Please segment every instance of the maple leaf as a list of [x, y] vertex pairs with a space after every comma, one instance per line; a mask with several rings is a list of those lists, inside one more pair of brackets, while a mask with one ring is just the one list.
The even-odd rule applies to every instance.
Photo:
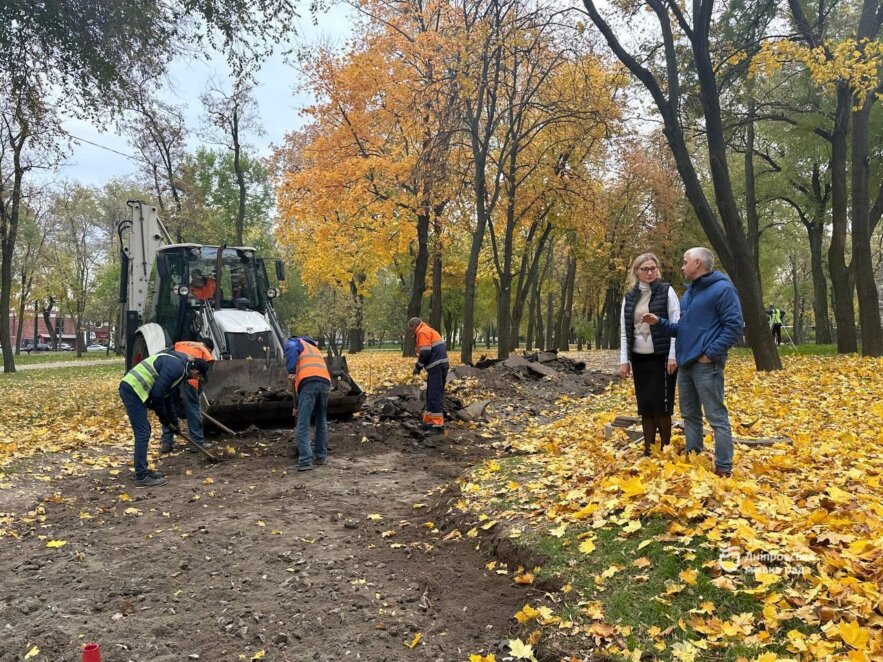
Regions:
[[593, 540], [588, 539], [581, 542], [578, 548], [580, 552], [585, 554], [589, 554], [593, 552], [596, 548], [595, 544]]
[[49, 548], [60, 548], [66, 545], [68, 543], [64, 540], [51, 540], [45, 545]]
[[692, 586], [696, 585], [698, 573], [695, 569], [687, 569], [679, 572], [679, 578], [686, 583]]
[[36, 657], [40, 652], [39, 646], [32, 646], [24, 656], [23, 660], [28, 660]]
[[536, 662], [532, 645], [524, 643], [521, 639], [508, 639], [509, 653], [516, 659], [524, 659]]
[[469, 658], [469, 662], [496, 662], [495, 654], [488, 654], [487, 656], [483, 656], [479, 654], [470, 654]]
[[848, 623], [841, 621], [837, 627], [837, 631], [843, 641], [853, 649], [866, 650], [871, 634], [869, 630], [860, 626], [856, 620]]
[[422, 633], [418, 632], [409, 643], [406, 643], [406, 646], [410, 649], [414, 649], [421, 641], [423, 637]]

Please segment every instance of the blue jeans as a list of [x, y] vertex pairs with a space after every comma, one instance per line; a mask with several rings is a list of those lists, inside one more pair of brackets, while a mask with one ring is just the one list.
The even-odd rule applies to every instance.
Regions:
[[317, 461], [324, 461], [327, 457], [328, 448], [327, 403], [330, 390], [330, 384], [317, 380], [303, 383], [298, 390], [298, 397], [296, 431], [296, 437], [298, 452], [298, 465], [303, 466], [311, 466], [313, 457], [310, 440], [310, 421], [315, 415], [315, 457]]
[[716, 469], [728, 472], [732, 470], [733, 454], [733, 440], [728, 411], [724, 403], [724, 368], [717, 364], [696, 362], [679, 368], [678, 381], [681, 414], [684, 420], [687, 452], [701, 452], [703, 448], [703, 434], [702, 417], [703, 411], [714, 432]]
[[[202, 444], [204, 440], [204, 435], [203, 424], [200, 406], [200, 398], [199, 391], [185, 381], [179, 388], [184, 402], [185, 413], [188, 426], [188, 433], [192, 440], [198, 444]], [[161, 442], [163, 448], [171, 448], [173, 445], [173, 434], [169, 428], [163, 427]]]
[[148, 418], [148, 408], [130, 386], [123, 381], [119, 387], [119, 394], [128, 415], [134, 434], [134, 456], [135, 478], [140, 479], [146, 477], [148, 469], [147, 453], [151, 430]]

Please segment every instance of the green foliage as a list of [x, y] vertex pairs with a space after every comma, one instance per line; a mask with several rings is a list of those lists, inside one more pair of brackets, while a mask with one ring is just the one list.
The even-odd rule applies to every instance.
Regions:
[[[182, 213], [188, 217], [187, 241], [211, 244], [232, 244], [235, 240], [235, 232], [239, 195], [238, 185], [233, 167], [233, 155], [227, 150], [212, 150], [202, 147], [185, 157], [180, 184], [185, 197]], [[247, 189], [245, 217], [245, 242], [258, 248], [270, 249], [276, 243], [271, 241], [271, 212], [274, 202], [274, 195], [267, 168], [261, 159], [252, 153], [244, 152], [241, 157]]]

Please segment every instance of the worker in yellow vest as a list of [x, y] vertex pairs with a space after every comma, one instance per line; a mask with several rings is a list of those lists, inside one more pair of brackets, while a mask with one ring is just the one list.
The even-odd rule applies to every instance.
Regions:
[[[315, 340], [307, 336], [291, 337], [286, 341], [285, 350], [287, 370], [294, 385], [296, 398], [295, 413], [296, 419], [296, 437], [298, 453], [298, 463], [290, 468], [299, 471], [313, 470], [314, 465], [325, 465], [327, 461], [328, 445], [327, 404], [331, 386], [331, 377], [321, 352]], [[315, 416], [315, 453], [311, 450], [310, 437], [310, 420]]]
[[134, 452], [135, 486], [140, 488], [161, 486], [167, 482], [162, 473], [148, 469], [147, 452], [151, 430], [147, 415], [148, 409], [154, 410], [162, 425], [169, 427], [174, 432], [179, 432], [178, 419], [173, 398], [177, 393], [178, 386], [186, 379], [203, 378], [208, 372], [209, 364], [201, 359], [190, 360], [188, 356], [173, 351], [152, 355], [133, 367], [123, 378], [119, 387], [119, 394], [128, 415], [134, 434]]
[[[182, 383], [179, 388], [180, 395], [183, 401], [189, 436], [197, 445], [204, 445], [204, 432], [200, 402], [200, 396], [203, 380], [189, 379]], [[214, 360], [213, 351], [215, 346], [212, 338], [206, 337], [199, 341], [181, 341], [174, 344], [172, 350], [186, 355], [191, 359], [201, 359], [211, 365]], [[170, 428], [164, 427], [161, 439], [161, 453], [171, 453], [174, 448], [174, 436]], [[196, 452], [196, 448], [191, 449]]]

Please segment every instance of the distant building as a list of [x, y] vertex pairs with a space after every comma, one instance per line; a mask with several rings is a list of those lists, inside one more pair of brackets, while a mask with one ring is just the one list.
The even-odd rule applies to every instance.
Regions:
[[[56, 332], [59, 343], [65, 342], [76, 348], [76, 329], [75, 320], [71, 317], [52, 313], [49, 317], [49, 323]], [[106, 344], [110, 336], [110, 329], [106, 326], [85, 325], [84, 330], [86, 345], [95, 342]], [[34, 342], [34, 315], [25, 313], [21, 337], [23, 347]], [[52, 343], [51, 333], [42, 315], [37, 316], [37, 343]], [[17, 346], [17, 337], [19, 320], [16, 312], [11, 312], [9, 318], [9, 330], [12, 347]]]

